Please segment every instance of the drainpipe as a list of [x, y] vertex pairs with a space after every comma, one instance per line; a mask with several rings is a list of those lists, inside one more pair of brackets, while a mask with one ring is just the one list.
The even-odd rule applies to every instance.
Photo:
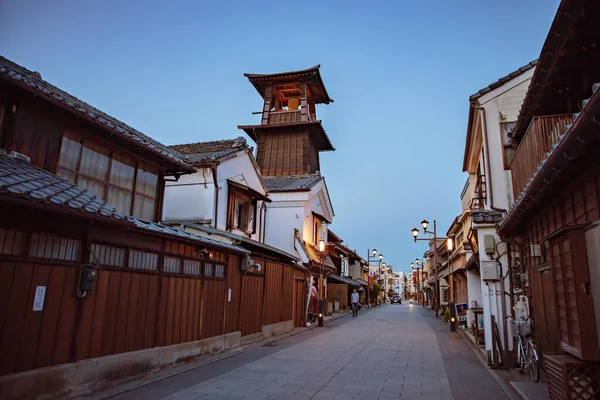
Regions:
[[265, 243], [266, 235], [267, 209], [268, 209], [265, 202], [263, 200], [262, 209], [264, 211], [263, 218], [264, 220], [262, 234], [262, 243]]
[[213, 177], [213, 179], [215, 190], [215, 196], [214, 217], [214, 228], [217, 229], [218, 211], [219, 192], [219, 188], [217, 180], [217, 168], [215, 164], [214, 164], [210, 166]]

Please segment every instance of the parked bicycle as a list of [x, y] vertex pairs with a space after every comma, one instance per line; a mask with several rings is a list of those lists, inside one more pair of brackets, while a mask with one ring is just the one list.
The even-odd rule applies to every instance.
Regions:
[[517, 361], [520, 373], [528, 373], [534, 382], [539, 382], [540, 378], [540, 369], [537, 348], [531, 336], [533, 320], [529, 317], [520, 320], [516, 320], [509, 316], [511, 323], [511, 328], [513, 335], [517, 340]]

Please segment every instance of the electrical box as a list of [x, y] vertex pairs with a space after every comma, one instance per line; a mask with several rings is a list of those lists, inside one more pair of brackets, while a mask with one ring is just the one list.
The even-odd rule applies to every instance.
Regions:
[[92, 293], [97, 274], [97, 269], [90, 265], [84, 265], [80, 268], [79, 281], [79, 291], [81, 292]]
[[490, 234], [486, 234], [483, 239], [484, 245], [484, 249], [486, 254], [493, 254], [496, 252], [495, 245], [495, 241], [494, 236]]
[[481, 267], [480, 271], [481, 275], [481, 279], [485, 281], [499, 281], [498, 270], [498, 266], [496, 261], [481, 261]]

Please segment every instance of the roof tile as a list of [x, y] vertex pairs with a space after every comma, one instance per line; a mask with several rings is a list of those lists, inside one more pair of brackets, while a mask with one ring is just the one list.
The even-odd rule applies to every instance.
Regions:
[[200, 163], [216, 161], [235, 153], [241, 150], [249, 148], [246, 140], [242, 137], [238, 137], [234, 139], [183, 144], [168, 146], [173, 150], [187, 156], [191, 163]]
[[133, 128], [84, 102], [45, 81], [41, 77], [39, 73], [31, 71], [5, 58], [0, 55], [0, 77], [9, 81], [33, 93], [46, 98], [50, 101], [66, 107], [75, 114], [79, 114], [95, 123], [102, 125], [107, 129], [127, 140], [132, 140], [144, 147], [151, 152], [169, 162], [181, 168], [191, 171], [191, 167], [183, 156]]
[[278, 192], [301, 191], [307, 191], [323, 179], [321, 175], [315, 174], [310, 174], [306, 175], [275, 176], [264, 176], [265, 183], [269, 192]]
[[496, 88], [536, 66], [538, 59], [532, 61], [525, 65], [501, 78], [484, 88], [480, 90], [476, 93], [470, 96], [469, 100], [472, 102], [478, 99], [478, 98]]
[[238, 246], [208, 238], [200, 237], [186, 232], [175, 230], [161, 224], [139, 220], [119, 212], [105, 201], [85, 190], [72, 184], [45, 170], [0, 152], [0, 199], [4, 196], [17, 197], [34, 202], [43, 202], [56, 207], [67, 207], [79, 211], [84, 214], [101, 216], [109, 220], [116, 220], [128, 223], [137, 228], [169, 235], [180, 237], [246, 254], [251, 252]]

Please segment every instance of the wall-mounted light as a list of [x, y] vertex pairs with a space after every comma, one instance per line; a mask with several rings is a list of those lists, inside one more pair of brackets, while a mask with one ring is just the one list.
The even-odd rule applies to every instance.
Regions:
[[325, 250], [325, 240], [321, 239], [319, 242], [319, 248], [320, 252], [324, 252]]

